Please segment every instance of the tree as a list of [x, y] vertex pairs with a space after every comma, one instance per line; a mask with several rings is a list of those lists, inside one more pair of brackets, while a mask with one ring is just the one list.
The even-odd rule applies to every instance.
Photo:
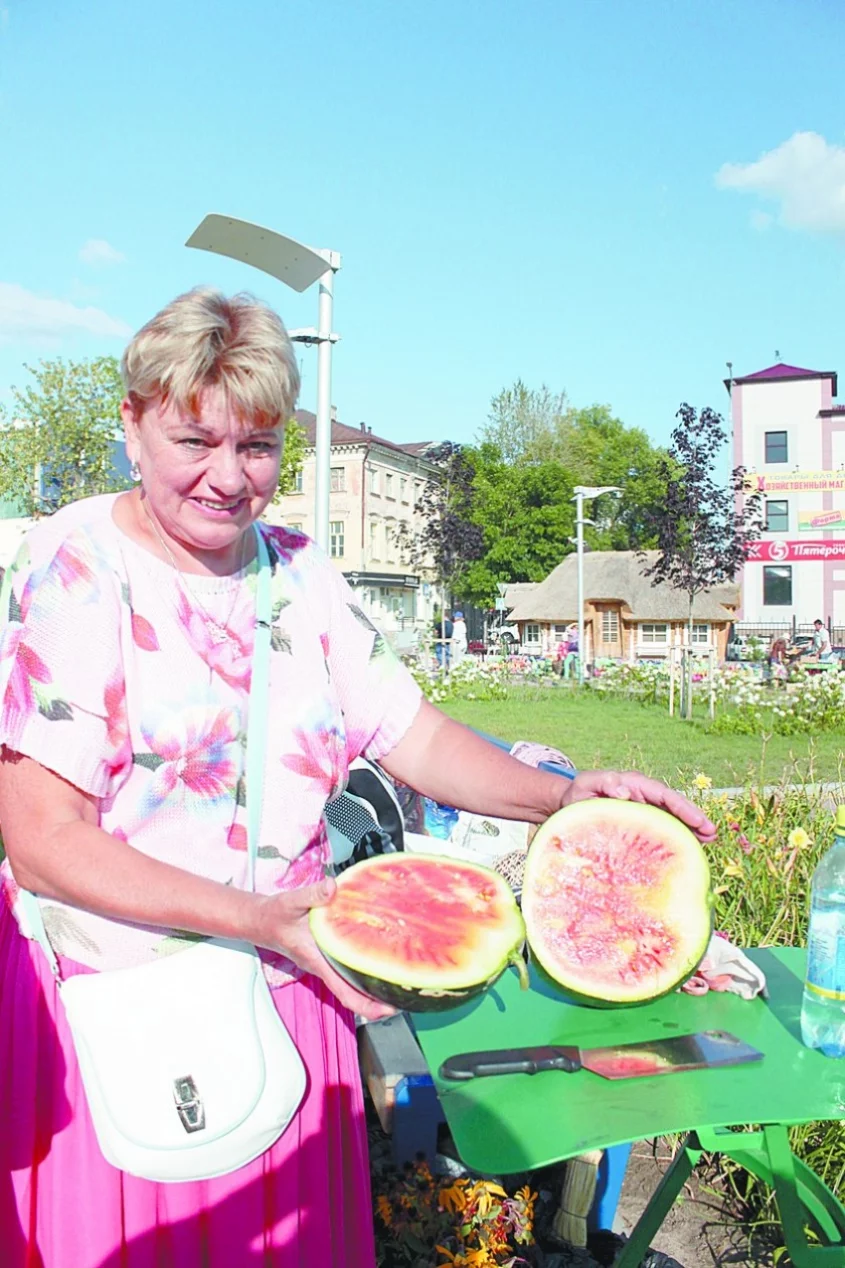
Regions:
[[487, 443], [465, 455], [474, 466], [472, 521], [483, 531], [484, 555], [467, 564], [461, 584], [461, 596], [483, 607], [493, 607], [499, 581], [542, 581], [571, 549], [571, 538], [574, 532], [573, 481], [569, 472], [557, 463], [547, 462], [529, 466], [514, 466], [506, 463], [495, 445]]
[[296, 478], [302, 468], [305, 454], [305, 429], [292, 417], [285, 425], [283, 452], [280, 471], [278, 491], [273, 501], [295, 490]]
[[492, 399], [487, 423], [480, 431], [479, 444], [494, 444], [505, 463], [514, 466], [548, 460], [553, 457], [554, 442], [560, 421], [568, 409], [566, 393], [553, 393], [545, 384], [539, 389], [529, 389], [520, 378], [511, 388], [504, 389]]
[[[716, 476], [716, 464], [727, 437], [721, 416], [707, 406], [698, 413], [692, 406], [683, 403], [677, 413], [678, 422], [672, 433], [669, 452], [663, 463], [664, 486], [662, 503], [648, 511], [648, 526], [653, 530], [658, 556], [654, 564], [643, 568], [644, 574], [684, 592], [688, 599], [689, 643], [692, 647], [693, 607], [696, 596], [714, 587], [734, 580], [747, 557], [750, 544], [759, 538], [762, 526], [760, 493], [748, 494], [744, 487], [745, 468], [734, 468], [727, 482], [721, 482]], [[691, 664], [685, 692], [687, 716], [691, 716]]]
[[114, 442], [121, 429], [119, 408], [123, 393], [117, 360], [111, 356], [80, 361], [44, 360], [36, 367], [25, 367], [36, 381], [22, 390], [14, 388], [12, 416], [5, 414], [0, 419], [0, 497], [12, 500], [21, 507], [22, 514], [33, 516], [49, 513], [78, 498], [128, 487], [114, 465]]
[[463, 595], [462, 585], [468, 566], [485, 552], [483, 530], [472, 521], [474, 469], [462, 446], [447, 441], [425, 452], [425, 458], [436, 470], [426, 483], [414, 509], [419, 522], [413, 525], [403, 524], [396, 530], [396, 541], [403, 556], [411, 566], [433, 570], [439, 582], [443, 598], [443, 622], [448, 605], [448, 592]]

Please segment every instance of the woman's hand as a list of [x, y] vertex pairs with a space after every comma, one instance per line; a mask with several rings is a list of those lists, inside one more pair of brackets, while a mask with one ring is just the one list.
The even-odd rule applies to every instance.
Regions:
[[656, 806], [665, 810], [687, 824], [702, 842], [709, 843], [716, 838], [716, 828], [701, 809], [681, 794], [671, 789], [659, 781], [647, 777], [637, 772], [589, 771], [577, 775], [566, 787], [561, 798], [561, 807], [580, 801], [603, 797], [635, 801]]
[[394, 1015], [396, 1010], [355, 989], [336, 972], [322, 954], [313, 938], [308, 921], [310, 908], [327, 905], [334, 897], [337, 886], [332, 878], [325, 878], [320, 883], [272, 895], [258, 897], [257, 929], [252, 931], [251, 938], [256, 944], [286, 955], [301, 968], [321, 979], [343, 1005], [368, 1020], [375, 1021]]

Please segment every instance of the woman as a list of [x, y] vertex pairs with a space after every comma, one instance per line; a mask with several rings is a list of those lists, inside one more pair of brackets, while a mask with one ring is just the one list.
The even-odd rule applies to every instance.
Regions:
[[[256, 544], [253, 526], [276, 492], [284, 427], [299, 389], [294, 353], [279, 318], [255, 300], [199, 289], [173, 301], [133, 338], [123, 358], [125, 445], [139, 483], [134, 491], [75, 503], [34, 527], [6, 578], [0, 608], [0, 822], [6, 847], [0, 923], [0, 1235], [5, 1268], [164, 1268], [318, 1265], [322, 1268], [372, 1268], [374, 1257], [366, 1144], [352, 1013], [376, 1019], [388, 1011], [342, 982], [309, 937], [307, 911], [333, 898], [322, 810], [344, 784], [350, 760], [360, 754], [380, 761], [391, 775], [440, 801], [493, 815], [540, 821], [566, 801], [605, 795], [652, 801], [683, 817], [702, 836], [714, 831], [701, 812], [678, 795], [638, 775], [587, 774], [570, 783], [517, 762], [430, 707], [360, 610], [336, 568], [299, 532], [261, 527], [272, 563], [273, 618], [267, 760], [255, 893], [247, 891], [243, 753], [255, 626]], [[199, 934], [244, 939], [262, 949], [274, 1004], [303, 1058], [309, 1082], [305, 1098], [285, 1133], [261, 1158], [218, 1180], [166, 1185], [133, 1178], [109, 1165], [99, 1152], [56, 984], [39, 947], [24, 934], [18, 885], [35, 892], [64, 977], [142, 964], [189, 946]]]

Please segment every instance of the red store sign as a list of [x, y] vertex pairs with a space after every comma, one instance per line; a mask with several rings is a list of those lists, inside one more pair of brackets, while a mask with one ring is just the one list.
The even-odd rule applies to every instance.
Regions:
[[845, 562], [845, 541], [775, 541], [754, 541], [749, 547], [747, 558], [749, 562], [780, 563], [803, 561], [814, 561], [833, 560]]

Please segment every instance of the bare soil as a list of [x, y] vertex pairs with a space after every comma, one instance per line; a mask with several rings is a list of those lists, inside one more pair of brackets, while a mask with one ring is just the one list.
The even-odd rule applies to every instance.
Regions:
[[[695, 1171], [651, 1243], [653, 1249], [674, 1260], [684, 1268], [762, 1268], [773, 1263], [772, 1248], [737, 1217], [735, 1203], [729, 1203], [721, 1188], [719, 1174], [709, 1173], [702, 1177]], [[657, 1139], [635, 1143], [626, 1173], [613, 1231], [628, 1235], [657, 1187], [672, 1158], [665, 1140]], [[780, 1265], [789, 1261], [781, 1258]]]

